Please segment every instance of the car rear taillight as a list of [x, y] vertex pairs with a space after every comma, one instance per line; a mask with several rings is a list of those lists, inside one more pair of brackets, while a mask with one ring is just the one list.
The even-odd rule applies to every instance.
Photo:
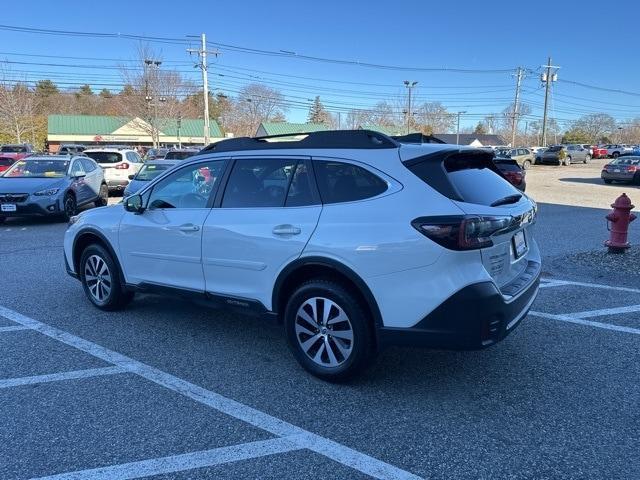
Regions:
[[627, 172], [628, 172], [632, 173], [637, 171], [637, 166], [631, 165], [632, 166], [627, 166]]
[[115, 167], [115, 169], [127, 169], [129, 168], [129, 164], [125, 162], [123, 162]]
[[523, 179], [523, 174], [522, 172], [512, 171], [514, 172], [508, 171], [510, 172], [504, 172], [504, 175], [507, 180], [512, 184], [516, 186], [520, 185]]
[[446, 248], [453, 250], [472, 250], [493, 246], [491, 237], [497, 233], [509, 230], [513, 224], [513, 217], [509, 216], [444, 216], [442, 217], [421, 217], [414, 220], [412, 226], [433, 241]]

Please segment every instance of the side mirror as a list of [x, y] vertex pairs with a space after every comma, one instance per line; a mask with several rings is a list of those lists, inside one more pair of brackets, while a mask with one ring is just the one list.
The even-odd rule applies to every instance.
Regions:
[[135, 176], [135, 174], [130, 174], [129, 176], [128, 174], [128, 179], [131, 180], [133, 180]]
[[145, 211], [145, 209], [143, 205], [143, 201], [142, 196], [138, 194], [134, 194], [134, 195], [127, 197], [124, 202], [124, 207], [126, 211], [139, 214]]
[[78, 174], [74, 175], [74, 178], [77, 179], [81, 179], [86, 177], [86, 174], [84, 173], [80, 173], [82, 174]]

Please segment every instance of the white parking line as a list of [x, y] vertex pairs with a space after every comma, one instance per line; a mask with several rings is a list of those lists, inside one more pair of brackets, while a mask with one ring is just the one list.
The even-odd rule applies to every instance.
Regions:
[[640, 305], [633, 305], [629, 306], [626, 306], [595, 310], [572, 313], [568, 315], [574, 318], [587, 318], [603, 316], [614, 315], [637, 312], [640, 311]]
[[0, 333], [7, 332], [19, 331], [23, 330], [27, 330], [30, 328], [22, 325], [15, 325], [13, 326], [8, 326], [0, 327]]
[[530, 311], [529, 315], [535, 316], [547, 319], [555, 320], [588, 326], [615, 331], [640, 335], [640, 329], [598, 322], [573, 317], [569, 315], [559, 315], [546, 313], [542, 312]]
[[[203, 388], [155, 368], [94, 343], [16, 312], [0, 305], [0, 315], [10, 320], [33, 329], [47, 336], [113, 364], [230, 416], [282, 437], [291, 437], [289, 441], [294, 441], [299, 448], [312, 450], [344, 465], [376, 478], [383, 479], [420, 479], [416, 475], [333, 441], [315, 434], [258, 410], [209, 390]], [[185, 469], [195, 468], [187, 465]]]
[[106, 467], [65, 473], [43, 477], [34, 480], [117, 480], [132, 479], [155, 475], [169, 474], [197, 468], [201, 468], [292, 451], [300, 449], [298, 445], [292, 441], [292, 437], [278, 437], [278, 438], [224, 447], [203, 451], [152, 459]]
[[128, 372], [120, 366], [110, 366], [108, 367], [62, 372], [53, 374], [49, 374], [5, 379], [0, 379], [0, 389], [33, 384], [46, 383], [69, 380], [86, 378], [124, 373]]
[[640, 289], [631, 288], [627, 287], [615, 286], [601, 284], [580, 282], [564, 280], [544, 279], [546, 280], [541, 283], [540, 288], [546, 288], [562, 286], [568, 285], [573, 286], [578, 286], [592, 288], [604, 289], [611, 290], [634, 293], [640, 293]]

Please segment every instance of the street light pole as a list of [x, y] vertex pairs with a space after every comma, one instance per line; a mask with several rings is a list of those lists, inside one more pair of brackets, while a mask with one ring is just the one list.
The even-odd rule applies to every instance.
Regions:
[[467, 113], [466, 111], [458, 111], [457, 114], [457, 123], [456, 140], [456, 144], [459, 145], [460, 124], [460, 119], [461, 115]]
[[407, 129], [406, 133], [408, 134], [410, 133], [410, 129], [412, 114], [412, 89], [417, 85], [418, 81], [411, 81], [405, 80], [404, 83], [405, 86], [408, 90], [408, 104], [406, 124], [406, 129]]
[[201, 49], [187, 49], [187, 52], [192, 53], [196, 53], [200, 56], [201, 60], [197, 66], [199, 66], [202, 72], [203, 92], [204, 113], [203, 117], [204, 121], [204, 144], [208, 145], [210, 141], [210, 124], [209, 101], [208, 72], [207, 55], [211, 54], [215, 56], [219, 55], [218, 51], [207, 51], [206, 34], [202, 33], [200, 37], [201, 39]]

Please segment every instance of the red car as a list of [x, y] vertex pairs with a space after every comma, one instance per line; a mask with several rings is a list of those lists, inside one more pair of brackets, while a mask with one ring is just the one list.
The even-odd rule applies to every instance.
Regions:
[[29, 156], [35, 153], [34, 149], [31, 145], [27, 144], [9, 144], [0, 146], [0, 157], [7, 158], [15, 160], [19, 160]]
[[0, 158], [0, 173], [1, 173], [8, 169], [15, 161], [13, 158], [1, 157]]
[[593, 154], [592, 152], [592, 158], [596, 159], [603, 158], [607, 158], [608, 153], [606, 148], [602, 146], [598, 146], [596, 145], [592, 147]]

